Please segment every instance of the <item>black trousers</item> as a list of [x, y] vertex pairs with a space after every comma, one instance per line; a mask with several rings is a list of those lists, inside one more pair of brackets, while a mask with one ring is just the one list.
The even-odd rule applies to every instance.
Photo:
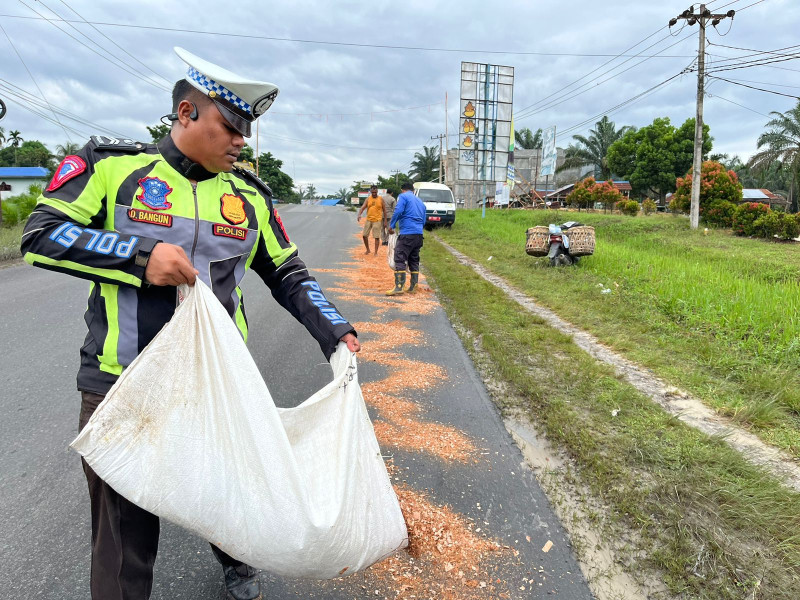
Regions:
[[[92, 535], [91, 572], [90, 588], [92, 600], [147, 600], [151, 594], [153, 579], [153, 568], [156, 558], [160, 528], [158, 517], [128, 501], [102, 480], [86, 463], [82, 461], [88, 485], [91, 505]], [[79, 431], [84, 427], [104, 396], [83, 391], [79, 423]], [[223, 566], [236, 566], [243, 564], [211, 545], [214, 554]]]
[[406, 264], [410, 272], [419, 272], [419, 260], [420, 250], [423, 245], [423, 234], [411, 234], [409, 235], [399, 235], [395, 247], [394, 259], [395, 265], [395, 271], [406, 271]]

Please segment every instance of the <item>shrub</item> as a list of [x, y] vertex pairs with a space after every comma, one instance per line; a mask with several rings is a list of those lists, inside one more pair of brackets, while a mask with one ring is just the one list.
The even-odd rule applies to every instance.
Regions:
[[[742, 201], [742, 185], [738, 182], [738, 177], [734, 171], [728, 171], [720, 163], [713, 161], [704, 161], [701, 168], [700, 196], [699, 200], [700, 210], [709, 207], [712, 203], [720, 201], [735, 202]], [[672, 203], [675, 202], [675, 212], [689, 212], [691, 201], [692, 174], [690, 173], [683, 177], [676, 178], [676, 191], [670, 204], [672, 211]]]
[[25, 221], [35, 208], [39, 196], [42, 192], [42, 187], [35, 185], [31, 185], [26, 193], [3, 200], [2, 205], [2, 220], [4, 226], [11, 227]]
[[634, 200], [630, 200], [623, 202], [622, 212], [629, 216], [635, 216], [638, 214], [640, 207], [638, 201]]
[[657, 206], [654, 200], [648, 198], [643, 201], [642, 206], [642, 210], [646, 216], [651, 214], [657, 210]]
[[732, 226], [733, 216], [737, 207], [734, 203], [722, 200], [717, 200], [705, 207], [700, 207], [700, 215], [704, 223], [714, 226], [728, 228]]
[[752, 202], [742, 204], [735, 209], [732, 221], [733, 232], [737, 235], [744, 236], [751, 236], [755, 235], [754, 225], [756, 220], [765, 215], [772, 212], [768, 206], [761, 203]]
[[618, 212], [623, 213], [626, 205], [628, 201], [627, 199], [623, 199], [618, 201], [613, 204], [615, 210], [620, 211]]
[[779, 238], [788, 240], [800, 237], [800, 214], [789, 214], [782, 212], [776, 213], [781, 215], [781, 227], [777, 233]]
[[781, 227], [781, 219], [779, 214], [771, 211], [758, 217], [752, 224], [752, 235], [756, 237], [772, 239], [777, 233]]
[[566, 205], [589, 208], [593, 203], [593, 199], [592, 188], [596, 185], [593, 177], [587, 177], [587, 178], [576, 183], [571, 193], [565, 198]]

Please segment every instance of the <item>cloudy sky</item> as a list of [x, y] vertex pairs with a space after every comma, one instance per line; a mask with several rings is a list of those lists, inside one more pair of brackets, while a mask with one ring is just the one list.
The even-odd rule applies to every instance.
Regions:
[[[284, 169], [301, 185], [312, 183], [324, 194], [357, 181], [408, 168], [415, 152], [448, 127], [454, 146], [461, 60], [515, 66], [514, 112], [516, 129], [558, 126], [558, 146], [566, 146], [574, 133], [586, 134], [597, 117], [608, 112], [616, 123], [642, 126], [663, 115], [677, 125], [695, 113], [696, 74], [684, 74], [640, 97], [646, 91], [680, 73], [697, 55], [697, 26], [666, 28], [667, 21], [688, 7], [688, 1], [591, 0], [475, 1], [444, 2], [435, 0], [333, 2], [318, 0], [269, 1], [77, 0], [0, 0], [0, 91], [10, 111], [0, 124], [7, 132], [17, 128], [25, 139], [40, 139], [53, 149], [68, 138], [63, 128], [26, 109], [54, 118], [41, 97], [71, 116], [58, 115], [73, 142], [83, 143], [90, 134], [112, 132], [149, 142], [145, 126], [155, 124], [170, 108], [169, 86], [186, 72], [184, 64], [171, 50], [175, 44], [241, 74], [274, 82], [282, 92], [260, 123], [259, 147], [284, 160]], [[737, 83], [712, 80], [704, 114], [714, 139], [714, 151], [749, 157], [770, 111], [785, 111], [796, 105], [794, 99], [743, 87], [740, 83], [800, 96], [800, 59], [716, 73]], [[732, 23], [729, 18], [709, 33], [709, 62], [754, 54], [746, 49], [776, 50], [797, 44], [800, 4], [797, 0], [717, 0], [707, 3], [712, 10], [740, 9]], [[445, 113], [445, 94], [449, 94], [449, 119]]]

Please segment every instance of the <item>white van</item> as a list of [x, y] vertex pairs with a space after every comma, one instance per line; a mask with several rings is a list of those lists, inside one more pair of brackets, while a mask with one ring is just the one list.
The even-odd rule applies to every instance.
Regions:
[[418, 182], [414, 184], [414, 193], [425, 203], [426, 209], [426, 216], [425, 227], [430, 229], [434, 226], [444, 225], [449, 228], [455, 222], [456, 204], [451, 189], [445, 185], [431, 182]]

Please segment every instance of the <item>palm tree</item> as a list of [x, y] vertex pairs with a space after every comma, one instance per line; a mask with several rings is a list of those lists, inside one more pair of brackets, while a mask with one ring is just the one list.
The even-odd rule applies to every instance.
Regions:
[[573, 137], [579, 144], [570, 144], [566, 150], [564, 163], [557, 169], [557, 173], [572, 168], [578, 168], [592, 165], [595, 169], [595, 176], [601, 180], [609, 180], [612, 174], [607, 162], [608, 148], [627, 133], [636, 129], [631, 126], [624, 126], [617, 130], [614, 122], [610, 121], [608, 116], [604, 116], [600, 121], [596, 122], [595, 128], [589, 131], [589, 136], [574, 135]]
[[757, 141], [757, 148], [767, 147], [751, 157], [747, 164], [756, 171], [767, 170], [775, 161], [780, 161], [791, 174], [790, 181], [790, 199], [792, 203], [792, 211], [796, 212], [798, 207], [794, 192], [800, 170], [800, 100], [795, 107], [784, 113], [774, 111], [769, 114], [773, 117], [765, 126], [771, 128], [760, 135]]
[[64, 145], [60, 144], [56, 146], [56, 158], [59, 162], [69, 155], [75, 155], [80, 151], [81, 147], [77, 143], [67, 142]]
[[301, 191], [301, 197], [304, 199], [312, 199], [317, 197], [317, 191], [315, 185], [311, 182], [304, 191]]
[[20, 131], [16, 130], [11, 130], [7, 139], [10, 142], [12, 147], [18, 147], [24, 139], [21, 136]]
[[440, 158], [438, 148], [423, 146], [423, 153], [415, 152], [409, 173], [415, 181], [433, 181], [438, 178], [439, 174]]
[[536, 149], [542, 147], [542, 128], [537, 129], [533, 134], [529, 128], [523, 128], [514, 132], [515, 141], [515, 145], [522, 149]]
[[1, 126], [0, 129], [0, 148], [5, 143], [6, 139], [5, 135], [5, 131]]
[[335, 197], [340, 199], [345, 202], [347, 201], [347, 200], [350, 196], [350, 190], [347, 188], [340, 188], [336, 193]]

